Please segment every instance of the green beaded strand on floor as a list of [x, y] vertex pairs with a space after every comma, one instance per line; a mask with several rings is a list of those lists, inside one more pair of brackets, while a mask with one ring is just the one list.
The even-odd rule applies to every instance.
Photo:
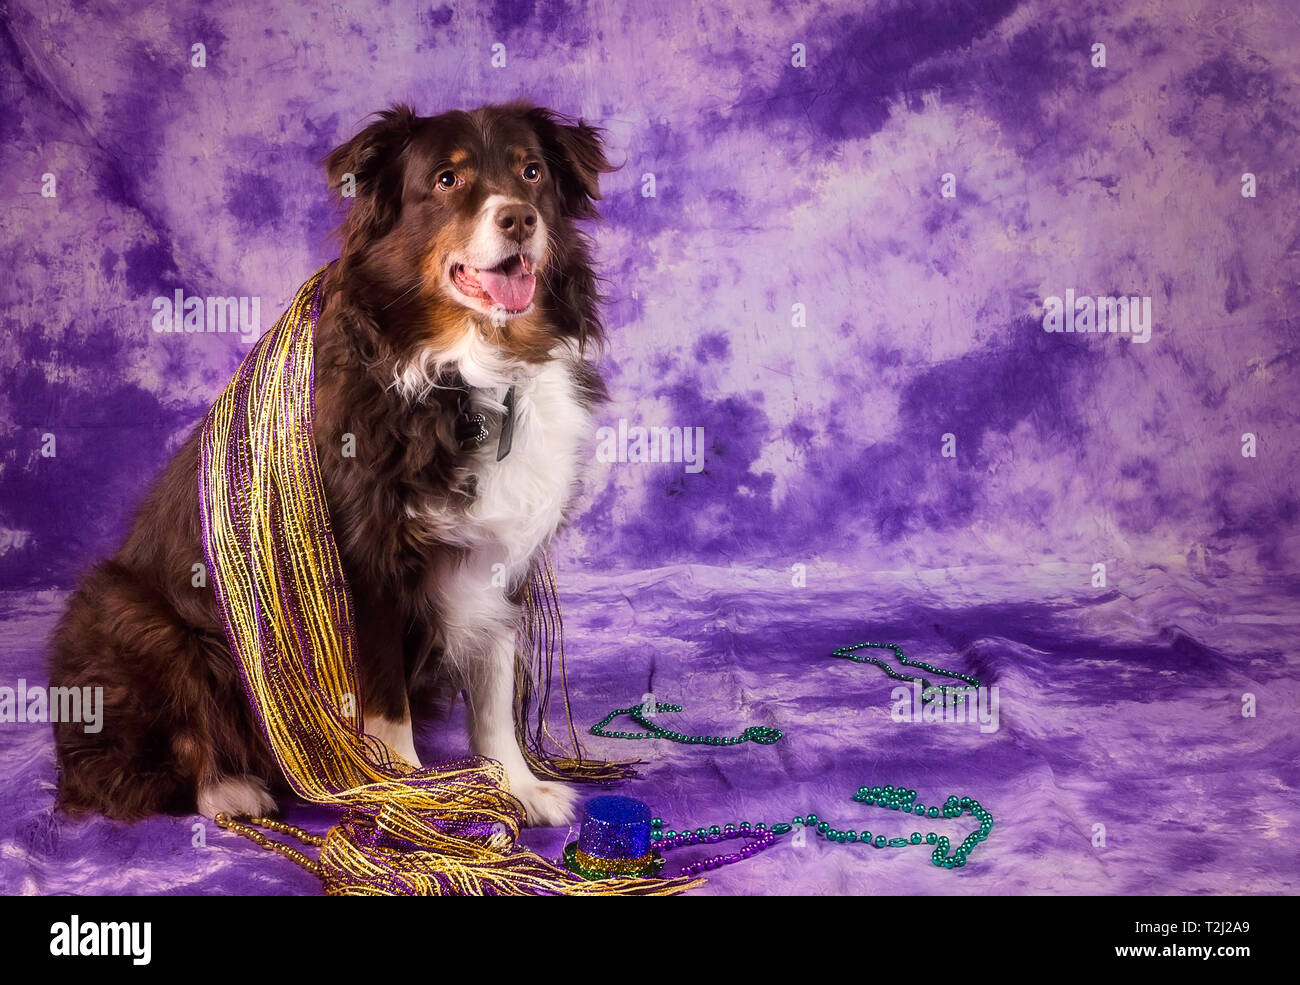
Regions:
[[[841, 844], [860, 844], [878, 849], [911, 847], [923, 844], [933, 846], [931, 861], [933, 865], [947, 869], [963, 868], [971, 852], [988, 837], [995, 819], [978, 801], [968, 797], [949, 796], [942, 807], [928, 807], [915, 801], [916, 791], [904, 787], [863, 785], [854, 796], [853, 801], [919, 817], [955, 819], [967, 811], [980, 822], [978, 829], [969, 833], [950, 856], [951, 840], [932, 831], [924, 835], [915, 830], [907, 837], [890, 837], [867, 830], [858, 831], [839, 831], [814, 813], [794, 816], [791, 821], [774, 824], [769, 829], [776, 835], [791, 833], [798, 827], [808, 828], [829, 842]], [[695, 833], [701, 837], [737, 830], [751, 830], [750, 822], [696, 828]], [[651, 840], [658, 841], [677, 837], [676, 829], [664, 829], [662, 818], [653, 818]], [[769, 828], [763, 822], [751, 826], [760, 831]]]
[[[647, 710], [643, 704], [623, 709], [616, 709], [590, 728], [591, 735], [607, 738], [632, 739], [636, 740], [658, 738], [685, 744], [698, 744], [720, 746], [734, 745], [749, 741], [764, 745], [775, 743], [784, 733], [779, 729], [762, 726], [747, 727], [740, 736], [731, 737], [717, 736], [691, 736], [661, 727], [647, 719]], [[642, 734], [623, 731], [608, 731], [607, 726], [620, 715], [626, 715], [648, 730]], [[655, 702], [654, 714], [683, 712], [683, 706], [659, 702]]]

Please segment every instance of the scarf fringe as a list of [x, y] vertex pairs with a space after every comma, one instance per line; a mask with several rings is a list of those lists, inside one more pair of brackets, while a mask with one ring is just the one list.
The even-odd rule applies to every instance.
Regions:
[[[606, 784], [636, 776], [635, 766], [640, 760], [609, 762], [588, 758], [579, 738], [568, 697], [562, 612], [552, 565], [547, 555], [533, 569], [525, 589], [523, 608], [525, 617], [516, 676], [516, 735], [525, 759], [536, 775], [550, 779]], [[558, 699], [562, 704], [564, 735], [558, 738], [550, 731], [552, 686], [558, 675]]]

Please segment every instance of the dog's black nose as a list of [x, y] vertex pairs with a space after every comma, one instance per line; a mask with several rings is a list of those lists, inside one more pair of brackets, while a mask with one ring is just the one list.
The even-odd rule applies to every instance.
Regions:
[[507, 236], [521, 243], [535, 231], [538, 218], [537, 212], [532, 206], [525, 203], [519, 203], [500, 206], [495, 213], [495, 222], [499, 230]]

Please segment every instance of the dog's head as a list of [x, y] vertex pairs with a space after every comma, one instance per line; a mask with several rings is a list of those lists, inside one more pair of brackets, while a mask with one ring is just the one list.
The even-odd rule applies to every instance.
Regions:
[[596, 217], [600, 173], [611, 171], [597, 128], [523, 102], [420, 118], [406, 106], [393, 107], [328, 156], [326, 164], [331, 182], [351, 208], [342, 228], [344, 263], [357, 271], [378, 300], [392, 331], [419, 336], [407, 339], [452, 352], [465, 334], [476, 333], [517, 361], [540, 361], [566, 336], [581, 345], [600, 338], [596, 288], [587, 243], [574, 221]]

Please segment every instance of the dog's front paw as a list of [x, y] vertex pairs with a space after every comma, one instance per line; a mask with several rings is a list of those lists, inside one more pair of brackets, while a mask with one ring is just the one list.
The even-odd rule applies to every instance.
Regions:
[[579, 793], [572, 787], [562, 783], [537, 780], [531, 776], [526, 780], [511, 784], [511, 792], [526, 808], [526, 824], [533, 827], [556, 826], [570, 823], [574, 820]]

